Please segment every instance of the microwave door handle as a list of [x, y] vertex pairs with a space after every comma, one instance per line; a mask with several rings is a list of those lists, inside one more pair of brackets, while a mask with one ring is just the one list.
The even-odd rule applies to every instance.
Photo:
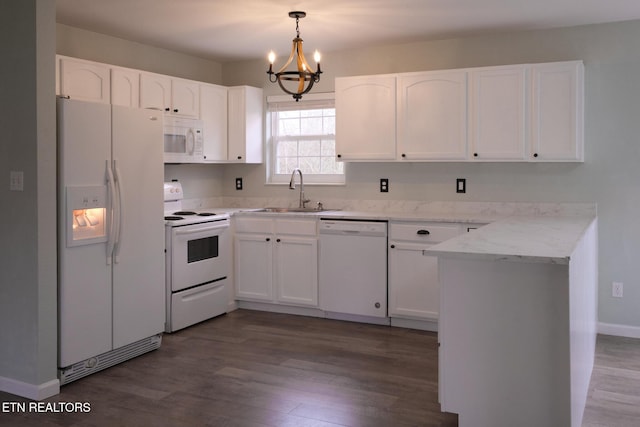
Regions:
[[205, 232], [213, 231], [218, 230], [222, 230], [229, 227], [228, 224], [224, 225], [212, 226], [208, 227], [200, 228], [189, 230], [179, 229], [175, 231], [176, 236], [177, 235], [187, 235]]
[[192, 128], [187, 129], [186, 140], [186, 146], [187, 154], [192, 155], [193, 155], [195, 148], [195, 134]]
[[119, 255], [122, 239], [122, 231], [124, 220], [124, 205], [122, 193], [123, 193], [122, 175], [119, 170], [116, 159], [113, 160], [113, 165], [115, 181], [117, 192], [117, 210], [116, 214], [118, 219], [116, 225], [114, 249], [114, 262], [117, 263], [119, 262]]
[[112, 258], [115, 242], [115, 220], [116, 222], [115, 213], [117, 206], [116, 191], [113, 172], [109, 160], [106, 160], [106, 171], [110, 202], [109, 217], [109, 227], [106, 251], [106, 261], [109, 266], [112, 262]]

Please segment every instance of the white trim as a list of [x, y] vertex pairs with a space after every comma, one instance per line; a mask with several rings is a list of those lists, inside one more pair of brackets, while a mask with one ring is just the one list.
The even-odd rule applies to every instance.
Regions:
[[598, 325], [598, 332], [599, 334], [616, 336], [632, 338], [640, 338], [640, 327], [634, 326], [624, 325], [618, 324], [614, 324], [599, 322]]
[[0, 377], [0, 391], [6, 392], [12, 394], [30, 399], [39, 401], [50, 397], [59, 394], [60, 390], [60, 384], [59, 379], [56, 379], [37, 385], [27, 383], [13, 379], [4, 377]]
[[[329, 100], [335, 99], [335, 92], [326, 92], [322, 93], [304, 94], [303, 101]], [[267, 97], [267, 103], [287, 102], [291, 102], [295, 103], [290, 95], [271, 95]]]

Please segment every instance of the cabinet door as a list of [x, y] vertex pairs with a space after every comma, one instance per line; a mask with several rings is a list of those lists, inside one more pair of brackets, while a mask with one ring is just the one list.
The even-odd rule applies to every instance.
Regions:
[[437, 320], [439, 309], [439, 290], [437, 264], [438, 258], [434, 256], [424, 256], [422, 250], [429, 247], [424, 245], [392, 242], [389, 249], [389, 315], [421, 319]]
[[318, 303], [318, 279], [317, 264], [318, 263], [317, 238], [277, 237], [275, 245], [275, 281], [277, 289], [277, 301], [283, 303], [317, 307]]
[[109, 104], [111, 102], [110, 97], [110, 70], [108, 66], [102, 64], [68, 58], [60, 58], [60, 94], [78, 100]]
[[171, 103], [171, 78], [163, 75], [143, 73], [140, 78], [140, 108], [144, 108], [155, 109], [163, 111], [170, 111]]
[[111, 68], [111, 104], [129, 107], [138, 108], [139, 106], [139, 87], [140, 75], [138, 71], [129, 69], [119, 68]]
[[336, 137], [336, 152], [339, 160], [367, 160], [371, 161], [382, 160], [394, 160], [396, 156], [396, 131], [395, 127], [396, 113], [396, 78], [392, 76], [365, 76], [359, 77], [335, 78]]
[[228, 87], [228, 160], [241, 163], [261, 163], [263, 156], [263, 89], [246, 86]]
[[272, 238], [270, 235], [256, 234], [236, 234], [235, 239], [235, 281], [236, 295], [237, 299], [244, 300], [273, 301], [272, 280], [273, 269], [272, 271], [273, 259]]
[[200, 116], [199, 86], [197, 82], [193, 81], [178, 79], [171, 79], [171, 113], [178, 115], [199, 118]]
[[531, 126], [531, 155], [534, 160], [545, 161], [583, 161], [583, 96], [584, 88], [583, 77], [584, 67], [581, 61], [532, 65], [532, 103]]
[[200, 109], [201, 119], [203, 123], [203, 137], [204, 149], [203, 149], [205, 161], [226, 161], [228, 156], [227, 129], [227, 88], [222, 86], [200, 84]]
[[526, 69], [523, 65], [514, 67], [499, 67], [470, 71], [470, 134], [473, 157], [478, 160], [525, 160], [525, 107]]
[[466, 160], [467, 152], [467, 71], [448, 71], [423, 73], [416, 75], [399, 75], [398, 82], [397, 142], [399, 158], [406, 160]]

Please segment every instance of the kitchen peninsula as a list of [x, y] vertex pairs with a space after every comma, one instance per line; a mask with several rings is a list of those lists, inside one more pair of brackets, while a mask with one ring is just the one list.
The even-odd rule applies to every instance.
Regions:
[[439, 396], [443, 411], [459, 414], [459, 425], [476, 427], [505, 425], [532, 426], [581, 426], [594, 359], [597, 315], [597, 219], [593, 216], [555, 217], [521, 217], [513, 216], [495, 222], [473, 232], [453, 238], [431, 248], [427, 252], [438, 257], [440, 292], [439, 345]]

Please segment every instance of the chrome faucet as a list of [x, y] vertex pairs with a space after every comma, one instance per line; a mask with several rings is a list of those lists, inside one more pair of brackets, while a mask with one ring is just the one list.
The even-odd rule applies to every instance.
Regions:
[[299, 168], [295, 168], [292, 173], [290, 182], [289, 187], [289, 189], [295, 189], [295, 185], [294, 181], [296, 171], [300, 176], [300, 189], [299, 204], [299, 208], [305, 208], [306, 203], [307, 203], [311, 200], [309, 199], [305, 199], [304, 192], [303, 175], [300, 169]]

